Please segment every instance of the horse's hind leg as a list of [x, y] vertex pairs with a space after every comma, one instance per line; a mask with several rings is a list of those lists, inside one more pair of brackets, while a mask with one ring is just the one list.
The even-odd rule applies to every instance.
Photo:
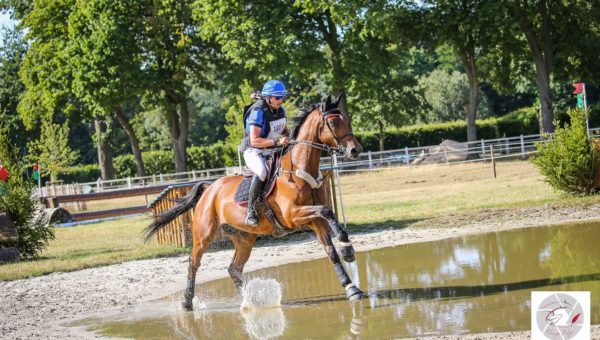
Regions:
[[238, 291], [241, 292], [243, 285], [242, 275], [244, 267], [250, 256], [252, 248], [256, 241], [257, 235], [245, 232], [235, 229], [228, 225], [224, 225], [222, 229], [232, 241], [235, 247], [234, 256], [230, 265], [228, 271]]
[[[184, 294], [185, 300], [182, 304], [185, 309], [189, 311], [193, 309], [192, 301], [194, 296], [195, 282], [196, 274], [200, 265], [202, 256], [210, 244], [218, 228], [215, 222], [210, 222], [200, 225], [200, 221], [195, 220], [192, 227], [193, 239], [193, 245], [189, 263], [187, 281], [185, 292]], [[201, 220], [205, 221], [213, 221], [212, 215], [210, 214]]]
[[363, 298], [363, 293], [351, 280], [343, 266], [333, 244], [329, 231], [326, 224], [320, 221], [314, 221], [310, 226], [323, 246], [330, 260], [334, 266], [334, 270], [342, 286], [345, 290], [349, 300], [357, 300]]

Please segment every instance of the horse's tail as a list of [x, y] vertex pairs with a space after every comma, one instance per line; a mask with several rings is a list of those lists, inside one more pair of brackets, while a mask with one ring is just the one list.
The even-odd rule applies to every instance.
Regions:
[[186, 196], [176, 200], [177, 204], [170, 209], [156, 216], [154, 221], [144, 229], [144, 239], [147, 243], [151, 237], [170, 222], [182, 214], [194, 207], [199, 200], [204, 191], [211, 183], [209, 182], [200, 182], [193, 186]]

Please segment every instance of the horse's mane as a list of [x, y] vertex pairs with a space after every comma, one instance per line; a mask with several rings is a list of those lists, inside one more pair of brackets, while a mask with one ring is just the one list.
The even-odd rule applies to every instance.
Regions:
[[317, 104], [313, 104], [305, 106], [300, 110], [300, 114], [297, 116], [293, 118], [293, 125], [291, 129], [291, 133], [290, 135], [292, 139], [296, 139], [298, 135], [300, 129], [304, 122], [311, 112], [312, 112], [322, 105], [318, 102]]

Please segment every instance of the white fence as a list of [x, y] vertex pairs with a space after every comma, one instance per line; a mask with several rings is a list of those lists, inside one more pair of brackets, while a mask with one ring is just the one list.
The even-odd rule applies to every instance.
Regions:
[[[239, 167], [199, 170], [194, 170], [187, 172], [155, 175], [142, 177], [131, 177], [104, 181], [99, 179], [95, 182], [81, 183], [84, 193], [121, 189], [136, 188], [164, 184], [171, 184], [202, 180], [212, 180], [226, 175], [239, 173]], [[524, 159], [529, 155], [537, 152], [535, 142], [544, 141], [543, 135], [521, 135], [519, 136], [485, 140], [469, 143], [461, 143], [465, 145], [470, 144], [467, 151], [468, 157], [462, 162], [479, 162], [489, 160], [493, 151], [495, 159], [520, 157]], [[338, 157], [337, 169], [342, 173], [347, 172], [364, 171], [382, 169], [391, 166], [410, 166], [418, 158], [429, 151], [440, 146], [425, 146], [377, 152], [364, 152], [355, 160]], [[445, 162], [455, 163], [453, 153], [459, 151], [443, 150]], [[321, 159], [321, 168], [331, 168], [331, 160], [328, 156]], [[600, 128], [595, 128], [590, 130], [594, 137], [600, 133]]]

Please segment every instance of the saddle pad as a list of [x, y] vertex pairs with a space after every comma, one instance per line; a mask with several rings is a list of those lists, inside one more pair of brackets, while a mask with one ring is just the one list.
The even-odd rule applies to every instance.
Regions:
[[[234, 200], [238, 205], [245, 206], [248, 204], [249, 194], [250, 187], [252, 182], [252, 177], [244, 177], [242, 181], [239, 185], [234, 195]], [[271, 180], [270, 182], [265, 184], [265, 188], [263, 188], [263, 198], [266, 199], [270, 195], [274, 188], [277, 180]]]

